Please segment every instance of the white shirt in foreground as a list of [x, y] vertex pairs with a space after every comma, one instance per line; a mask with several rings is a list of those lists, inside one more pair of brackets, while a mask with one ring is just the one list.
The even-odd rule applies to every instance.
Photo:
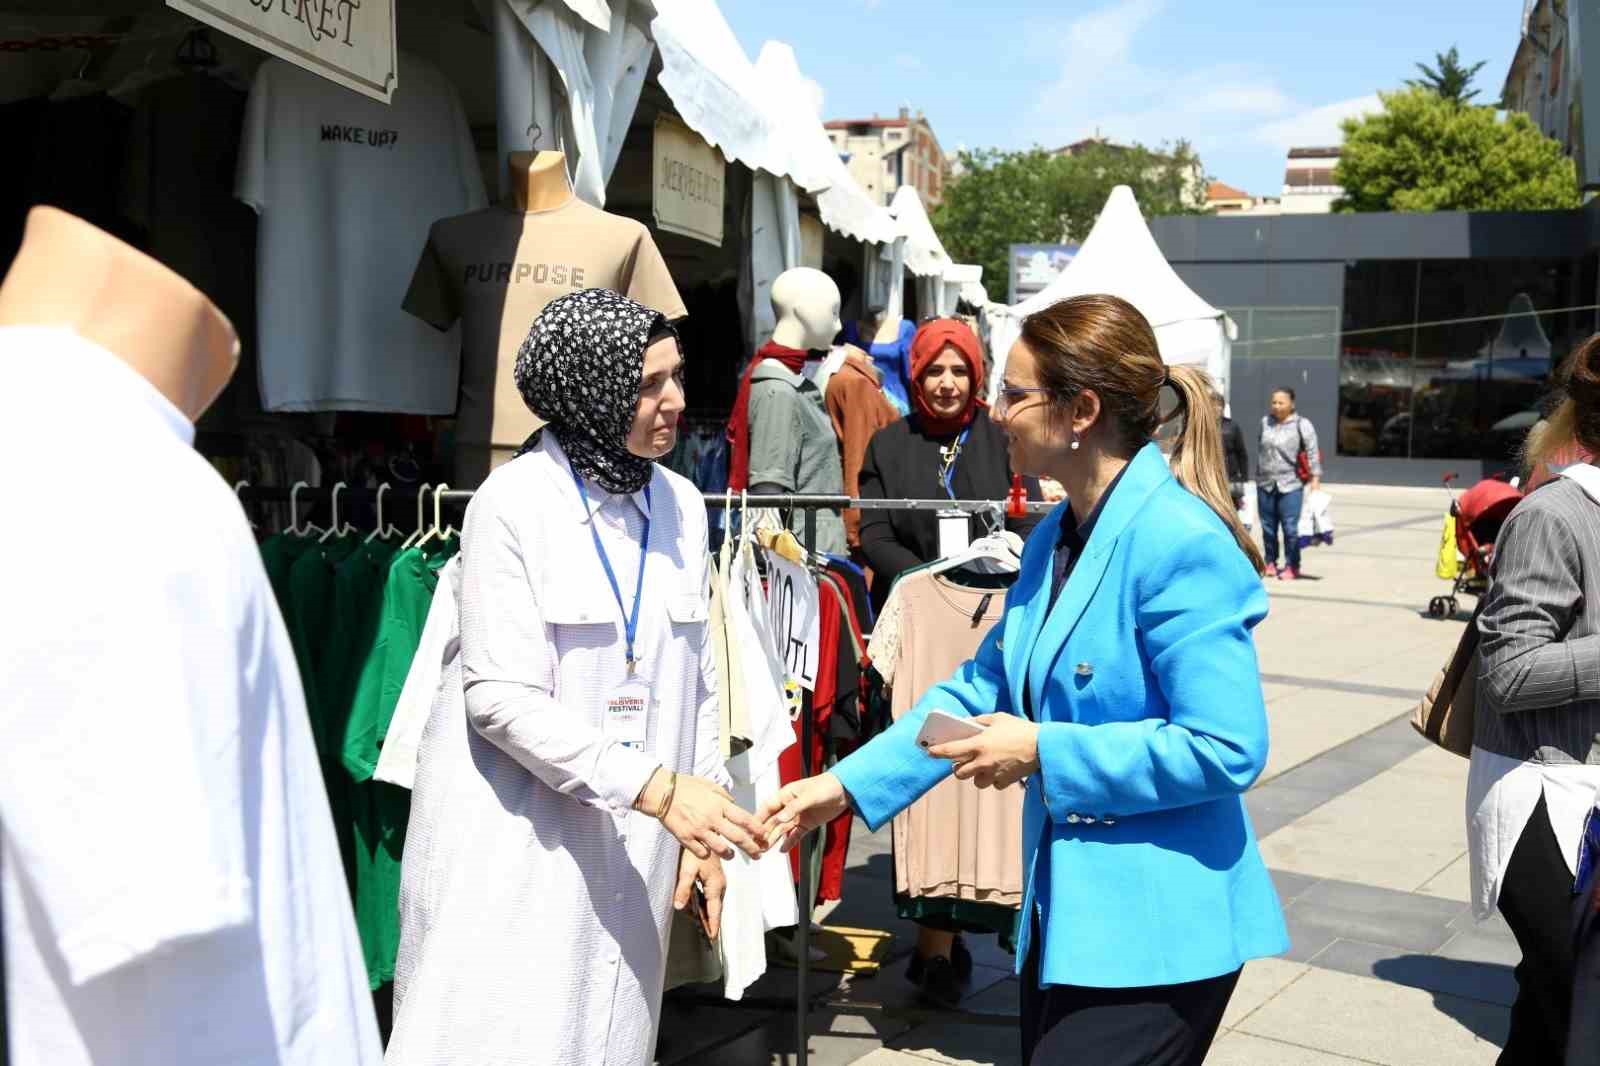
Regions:
[[7, 488], [34, 518], [0, 523], [0, 553], [11, 562], [0, 617], [0, 851], [12, 1062], [55, 1066], [366, 1066], [382, 1060], [366, 975], [295, 662], [246, 520], [228, 487], [191, 447], [193, 428], [147, 381], [113, 355], [61, 329], [0, 328], [0, 391], [16, 400], [0, 424], [0, 453], [10, 458]]

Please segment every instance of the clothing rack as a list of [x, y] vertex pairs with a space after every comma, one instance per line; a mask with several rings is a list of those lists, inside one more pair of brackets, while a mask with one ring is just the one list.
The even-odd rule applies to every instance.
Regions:
[[[801, 511], [804, 515], [802, 545], [809, 557], [814, 555], [817, 511], [851, 509], [889, 511], [928, 511], [953, 510], [976, 513], [1006, 508], [1004, 501], [984, 500], [895, 499], [861, 499], [844, 496], [801, 494], [704, 493], [703, 498], [707, 508], [718, 509], [736, 507]], [[811, 918], [816, 887], [812, 882], [812, 864], [815, 833], [807, 833], [801, 840], [799, 899], [802, 903], [795, 948], [797, 973], [796, 996], [797, 1066], [808, 1066], [807, 1026], [810, 1002], [809, 978]], [[811, 715], [801, 715], [801, 747], [802, 771], [807, 778], [816, 770], [811, 764], [814, 725]], [[290, 489], [244, 487], [237, 492], [241, 500], [284, 502], [290, 499]], [[439, 494], [442, 503], [465, 505], [471, 501], [475, 491], [450, 489]], [[375, 501], [378, 490], [345, 488], [340, 495], [351, 503]], [[331, 488], [302, 489], [299, 497], [308, 503], [330, 498]], [[1058, 505], [1039, 501], [1026, 501], [1025, 506], [1029, 514], [1047, 513]]]
[[[1004, 501], [988, 500], [892, 499], [854, 498], [842, 495], [703, 493], [706, 507], [716, 509], [737, 506], [754, 509], [833, 510], [925, 511], [954, 510], [977, 513], [1005, 506]], [[290, 502], [289, 488], [245, 486], [239, 492], [240, 499], [247, 502]], [[372, 503], [376, 501], [378, 488], [347, 487], [341, 490], [341, 503]], [[473, 490], [448, 489], [439, 494], [443, 503], [466, 506], [476, 494]], [[307, 503], [326, 502], [331, 496], [331, 486], [301, 488], [298, 498]], [[1048, 514], [1056, 505], [1048, 502], [1028, 500], [1025, 504], [1028, 514]], [[415, 488], [391, 488], [391, 494], [414, 494]], [[427, 493], [431, 500], [433, 493], [431, 487]]]

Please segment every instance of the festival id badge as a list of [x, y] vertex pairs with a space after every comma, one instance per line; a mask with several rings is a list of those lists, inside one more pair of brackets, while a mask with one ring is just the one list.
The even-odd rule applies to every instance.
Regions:
[[605, 736], [632, 750], [643, 751], [647, 743], [649, 710], [651, 701], [649, 685], [637, 678], [630, 677], [611, 691], [605, 701], [603, 730]]

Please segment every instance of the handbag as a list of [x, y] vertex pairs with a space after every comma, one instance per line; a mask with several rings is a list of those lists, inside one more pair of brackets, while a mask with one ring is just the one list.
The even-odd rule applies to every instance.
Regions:
[[1474, 735], [1475, 689], [1479, 662], [1477, 618], [1475, 611], [1453, 653], [1440, 671], [1412, 714], [1412, 727], [1426, 739], [1444, 749], [1466, 758], [1470, 758]]
[[1297, 418], [1297, 431], [1299, 438], [1299, 446], [1296, 454], [1295, 463], [1296, 475], [1301, 483], [1309, 483], [1313, 478], [1309, 453], [1306, 446], [1302, 421]]

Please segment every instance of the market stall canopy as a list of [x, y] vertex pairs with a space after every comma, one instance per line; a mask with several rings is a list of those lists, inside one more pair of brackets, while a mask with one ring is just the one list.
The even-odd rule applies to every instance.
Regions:
[[983, 307], [988, 301], [987, 290], [982, 286], [983, 266], [976, 264], [952, 264], [945, 269], [944, 280], [947, 293], [954, 292], [954, 298], [964, 300], [975, 307]]
[[681, 118], [710, 144], [721, 149], [726, 159], [779, 176], [790, 176], [795, 155], [781, 120], [769, 104], [769, 93], [713, 0], [653, 0], [656, 13], [650, 28], [663, 62], [659, 82], [672, 100]]
[[1154, 329], [1163, 360], [1168, 364], [1194, 366], [1206, 371], [1226, 398], [1230, 377], [1232, 340], [1237, 336], [1236, 326], [1225, 313], [1206, 302], [1181, 279], [1166, 260], [1147, 227], [1131, 188], [1118, 185], [1111, 193], [1094, 226], [1072, 262], [1047, 288], [1015, 306], [1002, 308], [991, 305], [992, 351], [996, 367], [992, 388], [997, 387], [1008, 350], [1019, 335], [1023, 318], [1070, 297], [1091, 294], [1111, 294], [1126, 300], [1140, 310]]
[[907, 238], [906, 267], [919, 277], [943, 279], [945, 271], [952, 262], [930, 221], [916, 187], [902, 184], [894, 195], [889, 210], [894, 217], [900, 234]]
[[791, 47], [783, 42], [769, 41], [763, 45], [755, 65], [758, 78], [769, 94], [769, 104], [787, 140], [790, 155], [789, 176], [801, 187], [815, 195], [823, 223], [837, 232], [868, 244], [889, 244], [896, 238], [896, 223], [889, 210], [877, 203], [856, 183], [828, 137], [816, 108], [814, 85], [803, 76]]

